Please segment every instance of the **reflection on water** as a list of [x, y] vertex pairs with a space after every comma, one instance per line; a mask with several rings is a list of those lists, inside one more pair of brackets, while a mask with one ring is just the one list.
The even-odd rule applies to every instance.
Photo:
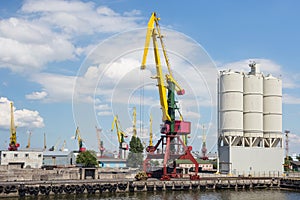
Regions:
[[[37, 199], [42, 200], [46, 199], [51, 200], [96, 200], [101, 199], [132, 200], [141, 200], [139, 199], [148, 200], [205, 200], [261, 200], [300, 200], [300, 192], [275, 189], [264, 189], [260, 190], [258, 189], [256, 190], [237, 190], [239, 191], [232, 190], [210, 191], [199, 191], [201, 190], [193, 191], [178, 191], [146, 192], [124, 193], [117, 193], [113, 194], [107, 193], [91, 195], [61, 195], [45, 197], [46, 196], [34, 197], [27, 197], [22, 199], [30, 200]], [[4, 198], [7, 200], [17, 199], [19, 198]]]

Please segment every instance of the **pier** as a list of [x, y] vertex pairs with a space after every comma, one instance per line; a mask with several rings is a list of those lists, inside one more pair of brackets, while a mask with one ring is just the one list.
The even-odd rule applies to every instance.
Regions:
[[6, 182], [0, 182], [0, 197], [7, 197], [18, 196], [20, 197], [29, 196], [67, 194], [81, 194], [86, 193], [90, 194], [101, 193], [130, 192], [153, 191], [161, 191], [174, 190], [178, 191], [183, 190], [223, 190], [232, 189], [232, 190], [247, 189], [280, 188], [282, 181], [278, 178], [257, 177], [253, 178], [235, 177], [205, 177], [200, 180], [196, 180], [192, 181], [188, 179], [173, 179], [170, 181], [162, 181], [155, 179], [149, 179], [146, 181], [136, 181], [132, 179], [126, 179], [104, 180], [99, 179], [79, 180], [69, 180], [47, 181], [28, 181]]

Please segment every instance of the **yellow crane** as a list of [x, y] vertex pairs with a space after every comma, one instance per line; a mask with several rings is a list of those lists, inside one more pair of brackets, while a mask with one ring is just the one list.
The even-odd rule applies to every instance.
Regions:
[[124, 150], [128, 150], [128, 147], [127, 143], [126, 143], [124, 138], [126, 138], [127, 137], [125, 133], [121, 130], [120, 125], [118, 120], [118, 116], [116, 115], [113, 120], [112, 125], [111, 131], [114, 131], [114, 127], [116, 127], [117, 134], [119, 145], [119, 149]]
[[79, 127], [77, 126], [75, 134], [75, 140], [76, 138], [78, 142], [79, 150], [77, 151], [82, 152], [86, 150], [87, 149], [83, 147], [83, 141], [80, 135]]
[[[155, 11], [149, 19], [144, 48], [141, 67], [142, 71], [146, 68], [146, 64], [149, 47], [151, 38], [152, 37], [155, 62], [156, 66], [156, 76], [154, 77], [157, 81], [158, 90], [159, 90], [160, 103], [162, 111], [162, 119], [164, 123], [161, 133], [166, 134], [161, 136], [161, 138], [155, 146], [149, 149], [147, 157], [144, 162], [144, 170], [147, 171], [148, 161], [153, 158], [156, 150], [160, 143], [162, 144], [162, 149], [163, 153], [160, 154], [156, 153], [156, 157], [164, 157], [163, 165], [162, 180], [169, 180], [170, 177], [179, 176], [176, 171], [176, 166], [171, 174], [167, 172], [167, 164], [170, 163], [172, 157], [177, 157], [179, 159], [190, 159], [195, 166], [195, 175], [191, 176], [191, 179], [199, 179], [198, 172], [198, 168], [199, 164], [191, 154], [192, 146], [186, 146], [180, 138], [180, 135], [185, 135], [190, 134], [191, 123], [183, 121], [180, 111], [180, 120], [176, 120], [175, 111], [179, 111], [175, 97], [175, 90], [178, 95], [183, 95], [185, 92], [173, 77], [165, 45], [163, 41], [163, 37], [161, 34], [159, 23], [160, 18], [157, 17]], [[163, 74], [160, 56], [159, 43], [161, 47], [168, 72], [168, 74]], [[180, 152], [175, 150], [176, 139], [178, 144], [182, 144], [185, 153], [176, 155], [175, 152]]]
[[136, 121], [136, 107], [134, 107], [133, 110], [133, 136], [136, 137], [137, 136]]
[[150, 131], [149, 136], [149, 145], [150, 146], [146, 147], [146, 151], [148, 152], [152, 152], [155, 151], [155, 147], [153, 145], [153, 137], [152, 122], [152, 114], [150, 114], [150, 129], [149, 133]]
[[31, 140], [31, 136], [32, 134], [30, 130], [28, 137], [28, 141], [26, 147], [27, 149], [30, 148]]
[[10, 141], [8, 149], [10, 151], [17, 151], [19, 146], [20, 146], [18, 142], [17, 144], [16, 128], [14, 121], [14, 115], [13, 106], [13, 102], [10, 102], [11, 114], [10, 132]]

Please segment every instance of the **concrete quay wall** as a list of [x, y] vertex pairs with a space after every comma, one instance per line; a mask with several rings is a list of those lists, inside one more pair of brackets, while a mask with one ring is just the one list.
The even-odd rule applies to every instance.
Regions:
[[267, 188], [280, 188], [280, 180], [272, 178], [257, 178], [253, 179], [249, 178], [222, 178], [215, 178], [203, 179], [195, 181], [192, 181], [188, 179], [179, 179], [168, 181], [162, 181], [155, 179], [149, 179], [146, 181], [136, 181], [132, 179], [115, 179], [105, 180], [101, 179], [79, 180], [68, 180], [46, 181], [34, 181], [12, 182], [0, 182], [0, 197], [18, 196], [20, 197], [29, 196], [65, 194], [79, 194], [86, 193], [91, 194], [100, 193], [128, 192], [151, 191], [178, 190], [207, 190], [230, 189], [244, 189]]

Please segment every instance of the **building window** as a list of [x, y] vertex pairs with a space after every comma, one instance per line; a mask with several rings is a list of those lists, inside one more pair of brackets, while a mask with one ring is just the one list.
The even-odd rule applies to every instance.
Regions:
[[6, 154], [3, 154], [3, 157], [6, 157]]
[[29, 156], [29, 154], [26, 153], [25, 156], [27, 159]]
[[41, 156], [41, 154], [38, 154], [39, 159]]
[[18, 157], [18, 154], [14, 154], [14, 157]]

